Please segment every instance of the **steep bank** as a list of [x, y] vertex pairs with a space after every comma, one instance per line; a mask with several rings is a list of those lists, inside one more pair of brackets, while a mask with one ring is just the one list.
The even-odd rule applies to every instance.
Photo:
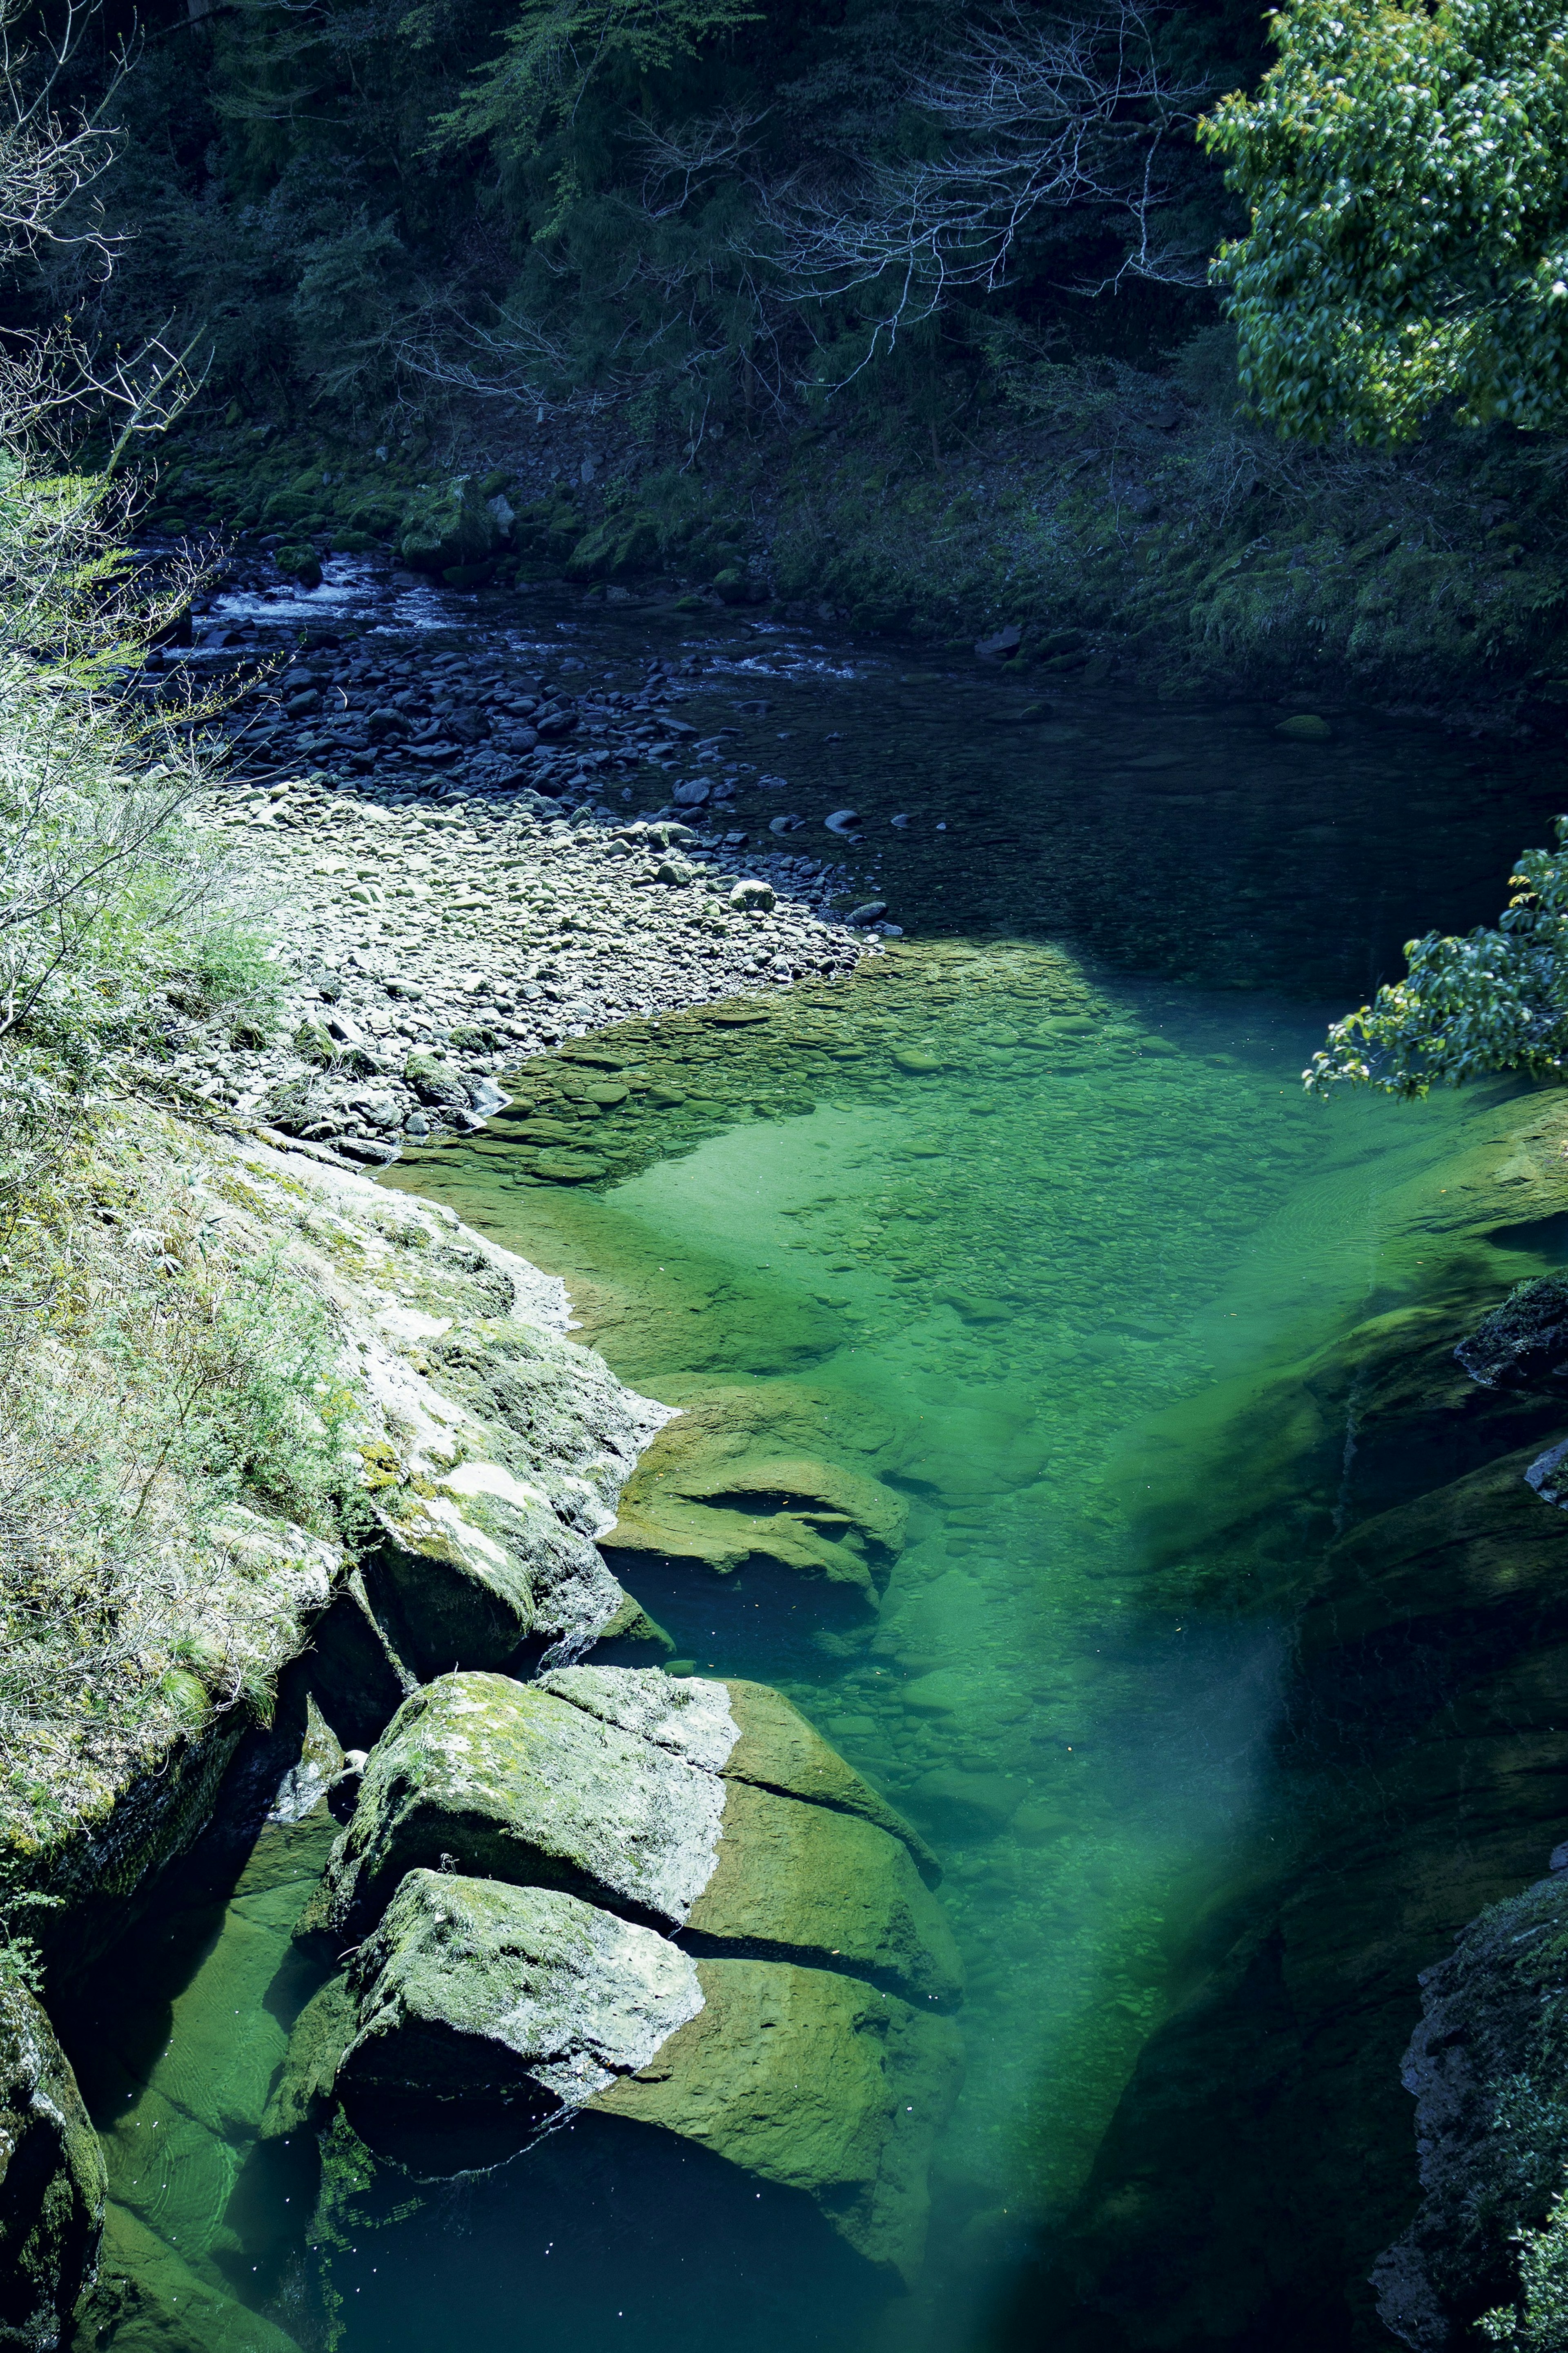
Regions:
[[[520, 1650], [569, 1656], [617, 1622], [634, 1638], [643, 1625], [595, 1549], [639, 1446], [663, 1417], [566, 1339], [563, 1291], [433, 1207], [375, 1193], [361, 1179], [121, 1104], [101, 1126], [90, 1173], [104, 1239], [79, 1282], [98, 1310], [56, 1330], [34, 1368], [38, 1429], [84, 1439], [82, 1390], [118, 1386], [110, 1302], [134, 1303], [152, 1378], [184, 1379], [184, 1429], [218, 1390], [219, 1370], [193, 1359], [189, 1338], [261, 1271], [323, 1341], [299, 1403], [306, 1438], [326, 1421], [343, 1482], [335, 1499], [287, 1490], [287, 1465], [274, 1454], [226, 1495], [202, 1491], [171, 1443], [146, 1459], [147, 1423], [125, 1410], [94, 1436], [105, 1474], [142, 1488], [131, 1550], [110, 1562], [96, 1640], [79, 1610], [28, 1641], [28, 1611], [71, 1536], [68, 1465], [39, 1453], [32, 1526], [9, 1557], [5, 1886], [13, 2012], [6, 2095], [18, 2113], [65, 2117], [64, 2138], [44, 2150], [37, 2129], [5, 2180], [6, 2257], [41, 2310], [62, 2319], [93, 2259], [95, 2168], [70, 2118], [73, 2092], [27, 1985], [62, 2000], [153, 1896], [161, 1870], [203, 1833], [226, 1778], [228, 1809], [258, 1824], [323, 1710], [350, 1746], [371, 1742], [432, 1659], [497, 1664]], [[50, 2069], [68, 2087], [51, 2104]]]

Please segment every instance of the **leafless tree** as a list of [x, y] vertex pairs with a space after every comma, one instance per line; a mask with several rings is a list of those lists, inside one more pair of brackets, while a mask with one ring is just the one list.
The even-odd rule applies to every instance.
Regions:
[[1158, 60], [1152, 16], [1133, 0], [1120, 0], [1096, 16], [1040, 22], [1010, 5], [975, 30], [963, 52], [913, 80], [908, 97], [941, 135], [944, 152], [930, 160], [874, 166], [829, 189], [804, 191], [797, 182], [772, 196], [766, 208], [775, 266], [798, 299], [826, 303], [852, 296], [875, 297], [866, 358], [895, 341], [900, 329], [929, 318], [960, 288], [995, 291], [1005, 281], [1019, 239], [1041, 215], [1076, 206], [1097, 212], [1126, 242], [1122, 259], [1098, 284], [1075, 290], [1100, 293], [1130, 276], [1190, 286], [1205, 281], [1205, 257], [1162, 237], [1159, 215], [1169, 199], [1168, 153], [1173, 136], [1194, 120], [1207, 86], [1174, 82]]

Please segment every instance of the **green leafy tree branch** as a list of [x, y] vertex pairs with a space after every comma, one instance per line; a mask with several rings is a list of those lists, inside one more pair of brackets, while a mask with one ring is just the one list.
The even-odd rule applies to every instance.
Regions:
[[1456, 1084], [1486, 1073], [1523, 1072], [1537, 1078], [1560, 1078], [1568, 1065], [1568, 818], [1557, 818], [1558, 849], [1523, 851], [1510, 883], [1516, 892], [1496, 927], [1478, 927], [1462, 937], [1432, 934], [1405, 944], [1407, 972], [1404, 980], [1380, 987], [1373, 1001], [1331, 1027], [1327, 1043], [1302, 1075], [1308, 1092], [1325, 1095], [1340, 1083], [1360, 1083], [1405, 1100], [1426, 1096], [1435, 1084]]
[[1384, 0], [1300, 0], [1270, 19], [1279, 58], [1253, 96], [1229, 95], [1200, 125], [1200, 138], [1226, 161], [1228, 181], [1250, 208], [1249, 233], [1221, 247], [1214, 267], [1238, 328], [1243, 392], [1281, 432], [1321, 439], [1336, 427], [1359, 438], [1408, 438], [1445, 405], [1462, 421], [1537, 427], [1562, 422], [1568, 394], [1568, 16], [1559, 0], [1447, 0], [1407, 8]]

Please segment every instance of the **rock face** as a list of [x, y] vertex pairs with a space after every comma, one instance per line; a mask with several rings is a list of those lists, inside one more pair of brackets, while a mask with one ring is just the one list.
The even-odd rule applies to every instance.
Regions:
[[931, 2012], [959, 1999], [962, 1969], [944, 1916], [920, 1873], [936, 1867], [914, 1833], [780, 1697], [763, 1686], [612, 1668], [554, 1669], [532, 1685], [473, 1672], [444, 1675], [407, 1701], [367, 1762], [357, 1806], [303, 1926], [363, 1937], [348, 1976], [324, 1988], [300, 2017], [266, 2128], [275, 2136], [300, 2129], [334, 2098], [508, 2106], [528, 2130], [566, 2107], [587, 2106], [686, 2137], [769, 2180], [801, 2189], [868, 2259], [909, 2274], [924, 2241], [930, 2146], [955, 2093], [960, 2050], [951, 2023]]
[[1524, 1388], [1562, 1396], [1568, 1393], [1568, 1283], [1555, 1278], [1542, 1278], [1518, 1285], [1502, 1304], [1483, 1321], [1475, 1334], [1456, 1346], [1455, 1356], [1477, 1382], [1489, 1388]]
[[101, 2151], [67, 2062], [41, 2008], [25, 1989], [12, 1986], [0, 1992], [0, 2341], [46, 2353], [61, 2342], [79, 2298], [92, 2278], [103, 2221], [106, 2174]]
[[1519, 2294], [1516, 2232], [1538, 2230], [1562, 2189], [1568, 2152], [1568, 2112], [1562, 2107], [1561, 1983], [1568, 1936], [1568, 1872], [1556, 1872], [1514, 1898], [1489, 1908], [1464, 1931], [1452, 1956], [1422, 1974], [1423, 2014], [1405, 2055], [1402, 2081], [1415, 2098], [1423, 2201], [1412, 2225], [1379, 2259], [1373, 2272], [1380, 2316], [1394, 2336], [1421, 2353], [1441, 2353], [1476, 2341], [1472, 2325], [1485, 2311], [1510, 2305]]

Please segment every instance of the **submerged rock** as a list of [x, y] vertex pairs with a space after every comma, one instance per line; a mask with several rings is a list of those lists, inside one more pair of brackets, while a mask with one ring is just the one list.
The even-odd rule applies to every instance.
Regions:
[[863, 1469], [827, 1459], [811, 1441], [836, 1438], [827, 1400], [805, 1392], [775, 1399], [725, 1389], [694, 1401], [660, 1432], [627, 1483], [615, 1525], [603, 1540], [611, 1556], [634, 1577], [638, 1561], [698, 1567], [723, 1577], [756, 1562], [812, 1577], [874, 1609], [880, 1582], [903, 1546], [907, 1519], [906, 1501]]

